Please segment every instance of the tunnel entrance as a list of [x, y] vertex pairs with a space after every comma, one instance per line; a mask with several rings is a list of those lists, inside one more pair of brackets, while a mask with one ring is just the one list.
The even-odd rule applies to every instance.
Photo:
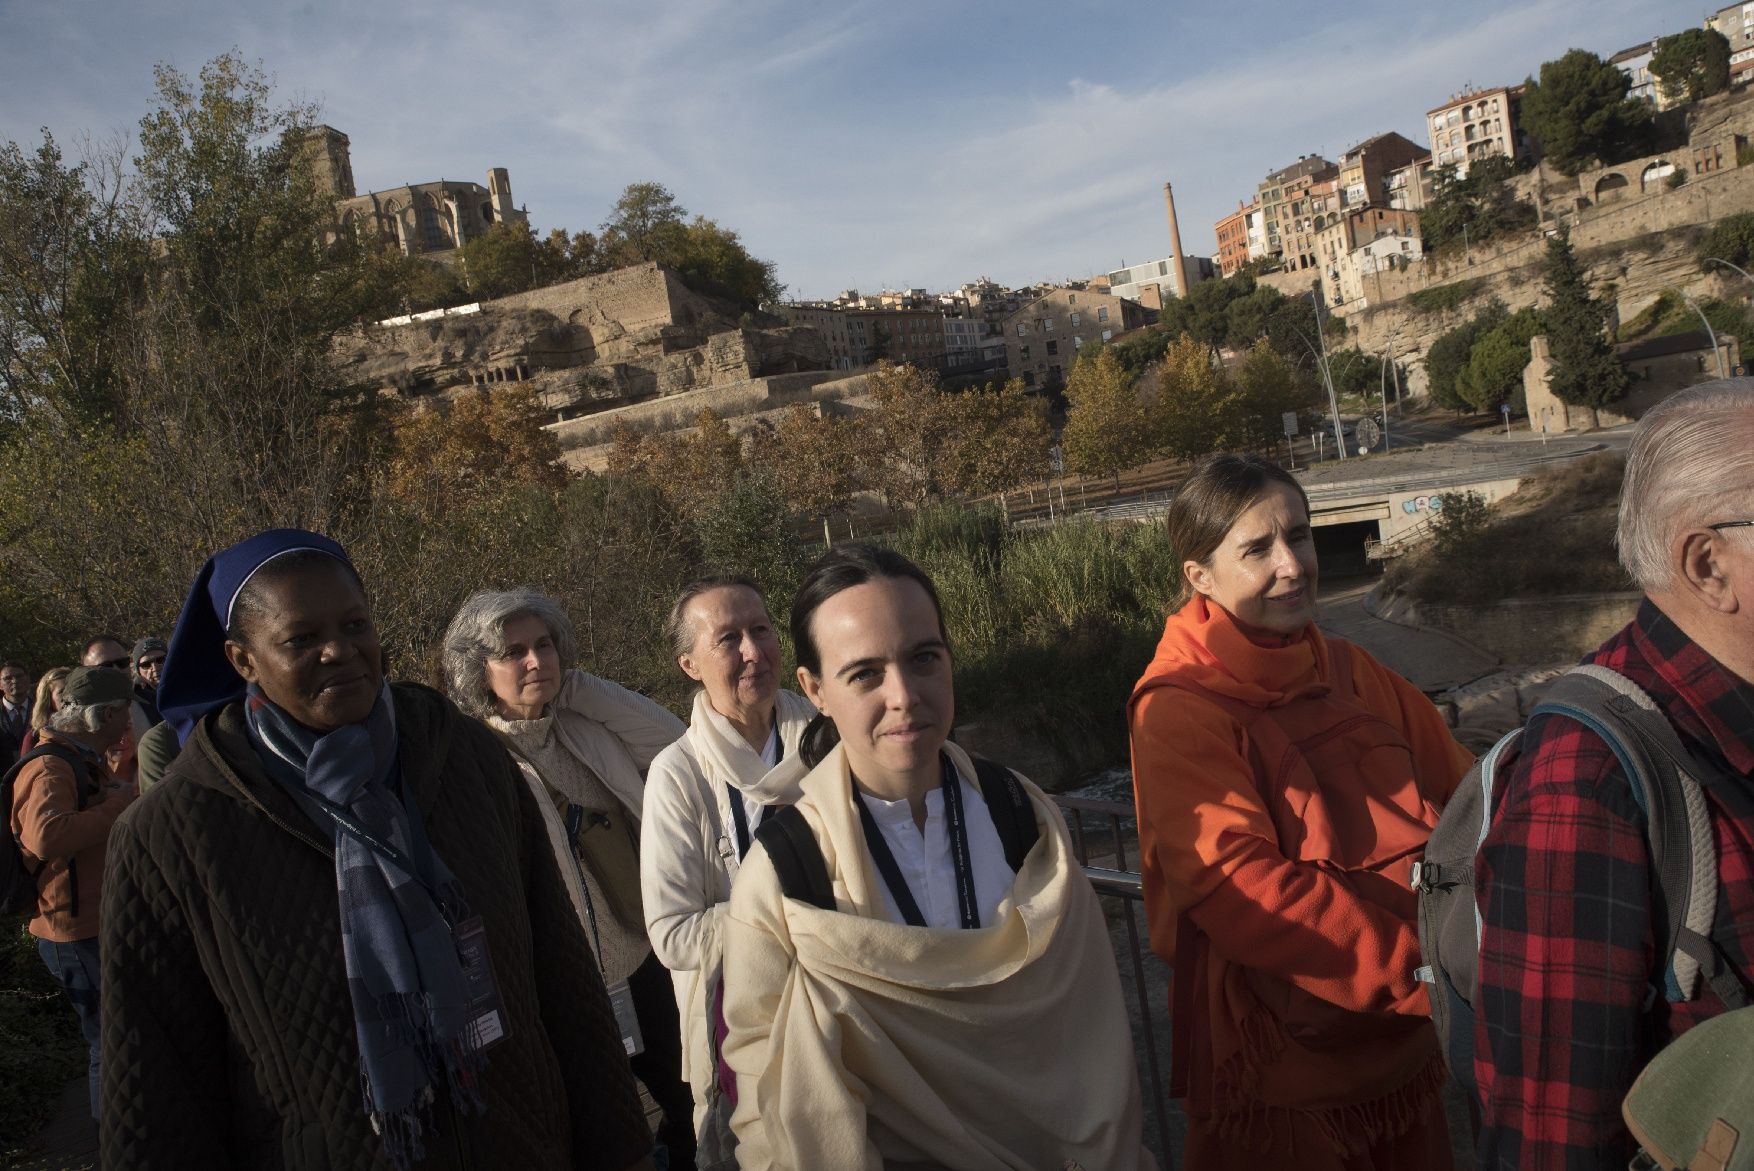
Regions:
[[1316, 550], [1322, 579], [1333, 579], [1373, 574], [1377, 571], [1378, 565], [1367, 560], [1365, 553], [1365, 541], [1378, 537], [1378, 521], [1366, 520], [1313, 527], [1313, 532]]

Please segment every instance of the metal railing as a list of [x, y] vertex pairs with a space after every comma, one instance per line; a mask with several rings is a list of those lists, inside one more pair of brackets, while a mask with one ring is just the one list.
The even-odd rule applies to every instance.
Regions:
[[[1072, 836], [1074, 852], [1100, 898], [1117, 900], [1125, 936], [1125, 956], [1118, 956], [1123, 971], [1129, 972], [1138, 1010], [1135, 1047], [1144, 1054], [1147, 1079], [1146, 1104], [1156, 1132], [1156, 1151], [1161, 1167], [1169, 1171], [1175, 1163], [1169, 1114], [1171, 1107], [1159, 1054], [1158, 1029], [1160, 1019], [1167, 1026], [1167, 998], [1152, 995], [1146, 976], [1147, 954], [1136, 913], [1143, 902], [1142, 877], [1129, 863], [1129, 841], [1134, 855], [1138, 851], [1135, 810], [1130, 803], [1063, 796], [1053, 798], [1064, 814]], [[1092, 864], [1093, 857], [1107, 865]]]

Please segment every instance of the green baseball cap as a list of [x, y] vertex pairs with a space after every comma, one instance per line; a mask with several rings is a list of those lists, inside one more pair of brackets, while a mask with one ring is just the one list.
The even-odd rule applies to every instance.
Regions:
[[116, 668], [82, 666], [73, 669], [64, 681], [64, 703], [82, 706], [127, 701], [132, 697], [132, 684], [127, 672]]

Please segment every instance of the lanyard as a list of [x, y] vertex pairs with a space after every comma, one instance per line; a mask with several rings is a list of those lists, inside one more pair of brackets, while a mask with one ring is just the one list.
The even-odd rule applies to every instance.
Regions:
[[405, 785], [400, 785], [402, 803], [409, 826], [410, 837], [419, 862], [412, 860], [400, 850], [364, 826], [346, 809], [309, 790], [296, 790], [295, 795], [304, 798], [309, 806], [329, 817], [339, 827], [360, 841], [375, 853], [399, 867], [425, 888], [441, 911], [447, 910], [447, 901], [438, 889], [434, 857], [420, 811]]
[[[975, 929], [980, 927], [978, 906], [976, 900], [960, 783], [947, 756], [941, 754], [942, 779], [941, 788], [944, 795], [946, 829], [954, 872], [960, 919], [962, 929]], [[855, 786], [854, 794], [869, 851], [907, 925], [922, 927], [927, 924], [892, 852], [866, 802]]]
[[[745, 857], [751, 843], [751, 835], [743, 802], [743, 795], [731, 782], [726, 782], [728, 801], [733, 819], [739, 859]], [[776, 767], [784, 758], [785, 747], [783, 739], [779, 734], [776, 715], [776, 725], [774, 733], [776, 745]], [[764, 807], [756, 822], [758, 826], [768, 818], [771, 807]]]

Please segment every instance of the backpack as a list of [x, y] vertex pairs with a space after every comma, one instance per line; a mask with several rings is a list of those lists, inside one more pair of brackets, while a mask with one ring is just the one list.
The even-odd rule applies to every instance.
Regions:
[[[1662, 967], [1653, 977], [1646, 1003], [1660, 996], [1673, 1003], [1697, 998], [1702, 977], [1729, 1009], [1747, 1004], [1747, 994], [1709, 935], [1716, 911], [1718, 864], [1704, 796], [1695, 777], [1700, 769], [1656, 704], [1635, 684], [1610, 668], [1585, 663], [1560, 676], [1529, 717], [1555, 713], [1576, 721], [1600, 737], [1617, 758], [1643, 819], [1659, 889], [1652, 905]], [[1415, 974], [1429, 985], [1432, 1017], [1449, 1069], [1477, 1104], [1478, 1090], [1474, 1077], [1474, 1027], [1482, 921], [1476, 898], [1476, 857], [1489, 828], [1501, 763], [1522, 734], [1520, 728], [1505, 734], [1468, 772], [1449, 801], [1410, 879], [1418, 898], [1418, 929], [1424, 965]]]
[[[831, 882], [820, 847], [806, 819], [795, 806], [785, 806], [763, 820], [755, 835], [773, 863], [783, 895], [825, 910], [836, 910]], [[1012, 872], [1017, 871], [1040, 836], [1028, 793], [1008, 768], [977, 756], [974, 763], [982, 794]]]
[[[84, 809], [85, 785], [88, 779], [87, 765], [76, 751], [54, 744], [44, 742], [19, 758], [0, 779], [0, 816], [5, 816], [7, 833], [0, 834], [0, 915], [34, 915], [38, 905], [37, 878], [43, 864], [33, 869], [25, 862], [23, 846], [10, 829], [16, 779], [27, 763], [41, 757], [54, 756], [66, 762], [75, 770], [76, 809]], [[78, 915], [78, 886], [74, 863], [69, 861], [69, 874], [73, 884], [71, 914]]]
[[1649, 1063], [1629, 1091], [1621, 1110], [1641, 1150], [1632, 1167], [1646, 1168], [1748, 1171], [1754, 1168], [1754, 1065], [1747, 1058], [1754, 1045], [1754, 1008], [1743, 1008], [1701, 1022], [1676, 1039]]

